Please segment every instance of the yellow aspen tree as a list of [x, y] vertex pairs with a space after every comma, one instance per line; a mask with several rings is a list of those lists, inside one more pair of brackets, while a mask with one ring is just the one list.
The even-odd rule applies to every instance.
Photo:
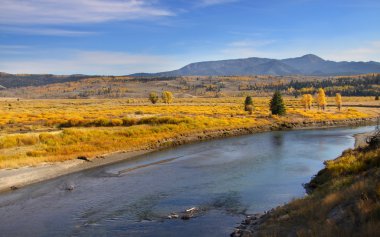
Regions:
[[168, 104], [172, 102], [173, 100], [173, 94], [169, 91], [164, 91], [162, 94], [162, 98], [163, 102]]
[[305, 111], [308, 109], [308, 94], [304, 94], [301, 99], [301, 102], [304, 107]]
[[324, 90], [321, 87], [318, 91], [317, 100], [318, 107], [322, 109], [323, 110], [325, 110], [327, 103], [327, 102]]
[[342, 105], [342, 98], [340, 93], [337, 93], [335, 98], [336, 104], [337, 107], [340, 112]]
[[302, 97], [301, 101], [303, 105], [305, 110], [309, 109], [310, 110], [312, 105], [313, 99], [312, 95], [310, 94], [304, 94]]
[[307, 94], [307, 106], [310, 111], [313, 101], [313, 96], [311, 94]]

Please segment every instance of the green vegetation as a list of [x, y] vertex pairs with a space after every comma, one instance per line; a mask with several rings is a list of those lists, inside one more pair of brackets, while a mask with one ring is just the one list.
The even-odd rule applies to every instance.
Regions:
[[245, 99], [244, 105], [245, 107], [245, 111], [247, 111], [247, 106], [251, 105], [252, 107], [253, 105], [253, 101], [251, 96], [247, 96]]
[[279, 115], [281, 116], [286, 114], [286, 110], [285, 105], [280, 92], [276, 91], [273, 96], [270, 102], [270, 109], [272, 114], [275, 115]]
[[248, 112], [250, 114], [254, 113], [253, 112], [254, 107], [253, 104], [253, 100], [251, 96], [247, 96], [244, 103], [244, 110]]

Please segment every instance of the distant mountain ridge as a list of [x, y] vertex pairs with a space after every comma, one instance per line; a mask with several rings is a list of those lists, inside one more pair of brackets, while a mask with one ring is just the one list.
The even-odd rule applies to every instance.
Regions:
[[41, 74], [11, 74], [0, 72], [0, 89], [19, 87], [30, 86], [39, 86], [56, 83], [60, 83], [72, 81], [72, 82], [82, 80], [91, 76], [77, 74], [73, 75], [63, 75]]
[[349, 75], [372, 73], [380, 73], [380, 63], [371, 61], [369, 62], [346, 62], [348, 61], [338, 62], [326, 60], [312, 54], [308, 54], [300, 57], [277, 60], [279, 59], [260, 58], [254, 57], [242, 59], [237, 59], [214, 61], [209, 61], [192, 63], [177, 70], [157, 73], [138, 73], [130, 75], [132, 76], [157, 76], [161, 77], [176, 76], [238, 76], [261, 75], [275, 75], [279, 76], [294, 75], [317, 76], [326, 76]]

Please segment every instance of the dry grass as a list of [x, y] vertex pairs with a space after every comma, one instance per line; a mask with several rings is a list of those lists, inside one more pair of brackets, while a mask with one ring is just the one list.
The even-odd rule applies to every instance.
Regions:
[[285, 117], [270, 116], [268, 106], [269, 98], [264, 97], [254, 98], [254, 110], [253, 115], [248, 115], [244, 110], [244, 98], [231, 97], [232, 98], [199, 98], [175, 99], [174, 104], [150, 104], [147, 99], [99, 99], [77, 100], [11, 100], [5, 99], [0, 101], [0, 168], [11, 168], [30, 165], [34, 165], [44, 162], [52, 162], [73, 159], [80, 155], [93, 156], [114, 151], [144, 149], [156, 145], [162, 140], [174, 139], [179, 136], [185, 136], [206, 130], [215, 130], [260, 127], [284, 123], [297, 122], [339, 120], [372, 117], [376, 116], [377, 109], [368, 113], [362, 109], [345, 108], [339, 112], [334, 107], [330, 107], [325, 111], [319, 111], [315, 109], [308, 111], [303, 110], [299, 99], [285, 98], [288, 113]]

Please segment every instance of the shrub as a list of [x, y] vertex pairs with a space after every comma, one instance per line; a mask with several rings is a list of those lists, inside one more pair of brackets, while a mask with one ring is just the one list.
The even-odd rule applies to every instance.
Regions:
[[137, 124], [137, 119], [133, 118], [124, 118], [122, 119], [123, 123], [123, 126], [132, 126]]
[[158, 97], [157, 93], [153, 92], [152, 91], [149, 95], [149, 100], [150, 100], [152, 104], [156, 104], [157, 103], [159, 98]]
[[112, 119], [110, 122], [111, 125], [114, 126], [122, 126], [123, 124], [123, 120], [119, 119]]

